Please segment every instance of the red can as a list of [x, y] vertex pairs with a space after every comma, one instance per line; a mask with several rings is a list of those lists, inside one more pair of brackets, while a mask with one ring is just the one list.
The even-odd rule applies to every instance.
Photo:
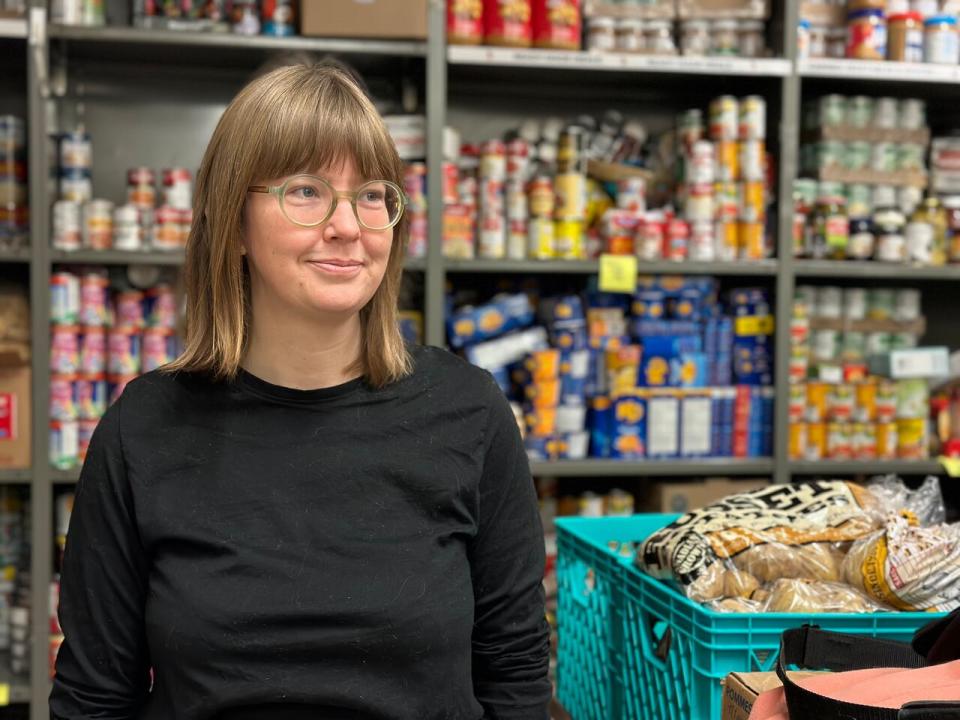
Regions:
[[483, 11], [484, 37], [485, 43], [489, 45], [516, 47], [529, 47], [532, 42], [532, 30], [531, 5], [530, 0], [484, 0]]
[[442, 192], [444, 204], [453, 204], [459, 202], [459, 171], [457, 165], [451, 162], [444, 162], [442, 168], [443, 173]]
[[567, 50], [579, 50], [581, 46], [581, 9], [579, 0], [532, 0], [532, 21], [533, 41], [534, 47]]
[[690, 239], [690, 225], [684, 220], [675, 218], [670, 220], [667, 226], [667, 230], [665, 251], [664, 255], [667, 260], [678, 261], [686, 260], [688, 256]]
[[449, 44], [478, 45], [483, 42], [483, 0], [447, 0], [447, 39]]
[[666, 229], [663, 218], [655, 216], [646, 216], [638, 226], [635, 247], [637, 255], [641, 260], [653, 261], [662, 259]]

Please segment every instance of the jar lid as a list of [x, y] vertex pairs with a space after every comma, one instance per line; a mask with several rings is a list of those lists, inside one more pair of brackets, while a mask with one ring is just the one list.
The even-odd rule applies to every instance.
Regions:
[[888, 22], [902, 22], [911, 20], [920, 23], [924, 22], [924, 18], [922, 13], [915, 11], [906, 12], [893, 14], [888, 17]]
[[709, 21], [703, 20], [694, 19], [692, 20], [687, 20], [683, 21], [681, 26], [683, 30], [690, 29], [707, 29], [709, 26]]
[[810, 29], [811, 27], [811, 23], [809, 20], [801, 19], [798, 24], [801, 29]]
[[659, 29], [667, 28], [672, 30], [673, 24], [673, 20], [648, 20], [645, 27]]
[[611, 17], [601, 16], [593, 17], [588, 19], [588, 27], [606, 27], [612, 28], [615, 24], [615, 19]]
[[941, 15], [939, 16], [932, 16], [925, 21], [925, 25], [928, 26], [943, 24], [950, 25], [956, 25], [957, 21], [956, 17], [947, 15]]
[[743, 20], [737, 21], [738, 27], [742, 30], [764, 30], [764, 22], [759, 20], [754, 20], [750, 19], [748, 20]]
[[719, 30], [733, 30], [737, 28], [738, 24], [736, 20], [718, 20], [713, 23], [714, 29]]
[[640, 28], [643, 26], [643, 22], [641, 20], [632, 18], [625, 18], [617, 20], [617, 28]]
[[870, 18], [883, 18], [885, 14], [884, 10], [880, 9], [874, 9], [863, 9], [850, 12], [847, 17], [849, 21]]

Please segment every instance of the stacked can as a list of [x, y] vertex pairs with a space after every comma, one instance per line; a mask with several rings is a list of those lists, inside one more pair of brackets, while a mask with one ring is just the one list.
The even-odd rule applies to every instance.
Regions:
[[80, 275], [68, 272], [57, 272], [51, 278], [51, 363], [50, 414], [51, 420], [50, 459], [55, 468], [68, 469], [83, 461], [93, 432], [106, 409], [119, 395], [128, 382], [143, 372], [148, 372], [174, 360], [178, 351], [175, 330], [177, 310], [173, 288], [165, 283], [144, 291], [128, 290], [118, 292], [111, 299], [109, 276], [105, 268], [91, 268]]
[[26, 137], [24, 124], [21, 118], [3, 114], [0, 118], [0, 245], [8, 248], [27, 244], [29, 232], [29, 220], [26, 151]]
[[90, 135], [80, 128], [79, 130], [62, 134], [59, 138], [59, 195], [61, 199], [68, 200], [79, 203], [83, 203], [92, 199], [92, 182], [91, 178], [92, 162], [92, 145]]
[[507, 176], [506, 144], [498, 140], [490, 140], [481, 147], [479, 182], [479, 233], [478, 254], [481, 258], [502, 259], [506, 254], [507, 235], [505, 213], [505, 196]]
[[425, 164], [420, 162], [412, 162], [405, 167], [403, 179], [405, 193], [408, 199], [408, 203], [405, 212], [408, 218], [409, 236], [407, 251], [408, 256], [418, 258], [425, 257], [427, 252], [427, 169]]
[[516, 138], [507, 144], [506, 193], [507, 231], [506, 256], [510, 259], [521, 260], [526, 258], [529, 232], [529, 211], [527, 193], [527, 180], [529, 175], [531, 149], [529, 143], [521, 138]]
[[692, 144], [686, 165], [686, 184], [684, 194], [684, 214], [691, 227], [690, 258], [696, 261], [713, 261], [717, 257], [714, 226], [717, 211], [715, 185], [717, 177], [714, 145], [710, 141], [698, 140]]
[[160, 250], [182, 250], [186, 244], [192, 222], [192, 183], [190, 171], [184, 167], [163, 170], [164, 204], [156, 210], [156, 226], [153, 241], [153, 247]]
[[581, 259], [585, 257], [585, 248], [584, 237], [586, 229], [587, 206], [586, 159], [586, 135], [581, 127], [573, 125], [565, 128], [560, 134], [557, 155], [557, 175], [554, 182], [555, 200], [554, 216], [555, 220], [554, 232], [556, 247], [556, 257], [563, 259]]

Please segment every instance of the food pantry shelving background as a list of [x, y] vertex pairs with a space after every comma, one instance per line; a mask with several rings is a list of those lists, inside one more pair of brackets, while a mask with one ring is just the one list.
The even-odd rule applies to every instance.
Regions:
[[[801, 97], [804, 90], [879, 93], [933, 97], [960, 96], [960, 67], [826, 60], [794, 61], [799, 0], [779, 2], [768, 37], [779, 58], [763, 59], [664, 57], [445, 46], [445, 1], [431, 0], [427, 42], [408, 42], [242, 37], [143, 30], [125, 27], [89, 28], [48, 25], [45, 2], [30, 0], [28, 21], [0, 21], [0, 45], [10, 71], [1, 87], [6, 105], [28, 118], [31, 248], [0, 255], [4, 275], [30, 278], [33, 390], [33, 471], [0, 472], [0, 482], [31, 487], [32, 682], [0, 677], [0, 700], [31, 701], [31, 719], [47, 718], [48, 589], [53, 568], [53, 487], [76, 482], [78, 472], [52, 470], [48, 464], [50, 275], [54, 264], [180, 264], [183, 256], [169, 253], [78, 252], [68, 254], [51, 250], [49, 209], [55, 196], [49, 182], [50, 134], [70, 127], [81, 107], [94, 135], [96, 187], [120, 183], [126, 168], [135, 165], [196, 167], [206, 137], [194, 127], [211, 127], [220, 110], [258, 64], [278, 50], [341, 54], [369, 77], [416, 87], [427, 116], [429, 177], [441, 177], [443, 125], [499, 130], [507, 118], [567, 109], [566, 115], [584, 111], [581, 105], [607, 107], [664, 98], [702, 108], [716, 94], [763, 94], [769, 103], [770, 142], [778, 165], [777, 199], [779, 208], [792, 208], [792, 182], [797, 177]], [[600, 460], [532, 463], [534, 475], [575, 478], [762, 476], [785, 482], [796, 476], [849, 475], [890, 472], [912, 475], [940, 472], [937, 462], [792, 462], [787, 459], [788, 332], [796, 280], [911, 281], [947, 294], [951, 283], [960, 280], [960, 267], [918, 268], [871, 263], [794, 260], [791, 252], [791, 212], [780, 212], [775, 259], [750, 263], [655, 263], [642, 265], [642, 272], [716, 275], [771, 284], [777, 301], [775, 453], [770, 459], [623, 462]], [[571, 281], [597, 273], [596, 261], [444, 260], [440, 240], [442, 204], [439, 181], [429, 184], [429, 244], [426, 259], [407, 261], [407, 271], [423, 275], [426, 343], [444, 345], [444, 297], [446, 282], [490, 282], [501, 276], [561, 277]], [[109, 137], [96, 129], [110, 127]]]

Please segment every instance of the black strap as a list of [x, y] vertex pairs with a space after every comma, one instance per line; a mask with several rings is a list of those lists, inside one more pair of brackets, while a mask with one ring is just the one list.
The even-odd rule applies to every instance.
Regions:
[[[916, 714], [907, 706], [902, 710], [865, 706], [825, 697], [799, 686], [790, 679], [786, 671], [787, 665], [830, 670], [839, 672], [879, 667], [921, 668], [927, 665], [926, 660], [905, 644], [824, 631], [811, 625], [783, 632], [776, 672], [783, 684], [791, 720], [903, 720], [907, 718], [923, 719], [924, 715]], [[917, 710], [922, 704], [912, 704]], [[932, 719], [943, 715], [928, 715]], [[905, 708], [910, 715], [901, 714]]]

